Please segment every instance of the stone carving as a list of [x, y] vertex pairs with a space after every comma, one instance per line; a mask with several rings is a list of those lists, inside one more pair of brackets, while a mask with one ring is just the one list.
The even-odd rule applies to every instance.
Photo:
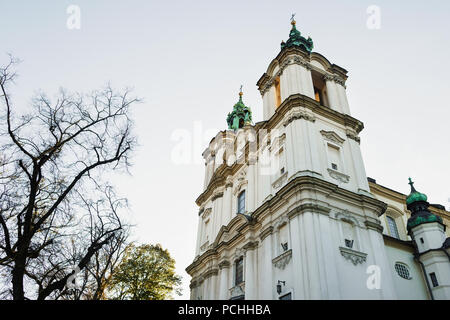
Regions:
[[230, 289], [230, 298], [232, 298], [242, 296], [245, 294], [245, 284], [244, 282], [235, 286]]
[[348, 183], [350, 178], [349, 176], [338, 171], [334, 170], [330, 168], [327, 169], [329, 174], [332, 178], [337, 180], [343, 183]]
[[354, 226], [358, 226], [360, 227], [361, 225], [354, 215], [351, 214], [348, 210], [344, 210], [337, 213], [336, 212], [335, 218], [338, 219], [348, 222], [354, 225]]
[[281, 187], [287, 179], [287, 175], [288, 173], [287, 171], [283, 174], [272, 183], [272, 187], [275, 189], [277, 189]]
[[351, 139], [356, 141], [356, 142], [360, 143], [360, 137], [358, 136], [354, 130], [347, 129], [346, 132], [346, 136]]
[[338, 135], [338, 134], [333, 131], [329, 131], [321, 130], [320, 132], [325, 139], [340, 145], [346, 140], [342, 138]]
[[205, 219], [209, 216], [212, 211], [212, 208], [209, 208], [205, 209], [202, 213], [202, 218]]
[[341, 254], [345, 259], [349, 260], [355, 265], [364, 263], [366, 260], [367, 254], [362, 252], [357, 251], [352, 249], [343, 247], [339, 247]]
[[282, 270], [288, 265], [292, 257], [292, 249], [289, 249], [277, 257], [272, 260], [273, 265], [278, 268]]
[[308, 121], [315, 122], [315, 118], [313, 114], [309, 114], [308, 112], [304, 111], [299, 108], [292, 108], [286, 115], [285, 120], [283, 123], [283, 124], [285, 127], [290, 123], [295, 120], [300, 119], [304, 119]]

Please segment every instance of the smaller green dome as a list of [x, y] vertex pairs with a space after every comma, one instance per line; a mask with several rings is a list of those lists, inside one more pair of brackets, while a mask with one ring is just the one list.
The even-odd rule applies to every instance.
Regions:
[[406, 201], [407, 205], [408, 205], [414, 202], [421, 201], [427, 201], [427, 197], [426, 195], [415, 190], [414, 185], [413, 187], [414, 181], [413, 183], [410, 177], [409, 179], [409, 183], [411, 187], [411, 192], [406, 199]]
[[306, 38], [302, 36], [300, 32], [296, 28], [296, 21], [292, 19], [292, 23], [291, 21], [292, 28], [289, 34], [289, 38], [286, 42], [282, 41], [281, 45], [281, 49], [283, 49], [289, 47], [299, 47], [305, 50], [310, 54], [313, 49], [313, 42], [311, 38], [310, 37]]
[[239, 94], [239, 101], [233, 106], [233, 111], [228, 114], [227, 119], [228, 129], [238, 130], [238, 129], [242, 128], [246, 125], [252, 125], [252, 113], [250, 107], [248, 107], [243, 103], [242, 98], [243, 93], [242, 90], [242, 85]]
[[442, 218], [438, 216], [433, 214], [428, 214], [430, 215], [418, 215], [410, 218], [407, 223], [407, 229], [409, 230], [414, 227], [424, 223], [437, 222], [442, 224], [443, 222]]

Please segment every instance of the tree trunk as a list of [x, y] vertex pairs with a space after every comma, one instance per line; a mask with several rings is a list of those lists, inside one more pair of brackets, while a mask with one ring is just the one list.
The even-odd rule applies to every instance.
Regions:
[[18, 255], [15, 260], [14, 265], [12, 272], [13, 297], [14, 300], [23, 300], [25, 299], [24, 292], [24, 286], [23, 282], [25, 271], [25, 263], [26, 257], [22, 255]]

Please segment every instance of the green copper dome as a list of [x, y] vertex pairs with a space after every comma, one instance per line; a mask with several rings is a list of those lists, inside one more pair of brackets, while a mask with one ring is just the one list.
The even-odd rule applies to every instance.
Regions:
[[234, 106], [232, 112], [228, 114], [227, 119], [228, 129], [238, 130], [238, 129], [242, 128], [246, 125], [252, 125], [252, 114], [251, 109], [244, 104], [242, 100], [242, 96], [243, 94], [241, 90], [239, 93], [239, 100]]
[[409, 219], [408, 220], [407, 225], [407, 229], [409, 230], [414, 227], [424, 223], [436, 222], [443, 223], [443, 221], [441, 217], [434, 214], [431, 214], [427, 215], [418, 215]]
[[410, 233], [413, 228], [422, 224], [427, 223], [437, 222], [441, 224], [444, 222], [441, 217], [430, 212], [428, 208], [429, 204], [428, 204], [426, 195], [417, 191], [413, 186], [414, 182], [409, 177], [409, 184], [411, 187], [411, 191], [406, 200], [407, 207], [411, 213], [411, 217], [408, 219], [407, 226], [408, 233]]
[[289, 38], [285, 43], [284, 40], [281, 44], [281, 49], [283, 49], [287, 47], [294, 47], [292, 46], [300, 47], [307, 51], [310, 54], [313, 48], [313, 42], [312, 40], [309, 36], [308, 39], [304, 38], [301, 34], [296, 28], [296, 23], [293, 19], [291, 23], [292, 27], [292, 28], [289, 34]]
[[414, 181], [413, 183], [410, 177], [409, 179], [409, 183], [411, 187], [411, 192], [406, 199], [406, 201], [407, 205], [408, 205], [414, 202], [421, 201], [427, 201], [427, 197], [426, 195], [415, 190], [414, 185], [413, 187]]

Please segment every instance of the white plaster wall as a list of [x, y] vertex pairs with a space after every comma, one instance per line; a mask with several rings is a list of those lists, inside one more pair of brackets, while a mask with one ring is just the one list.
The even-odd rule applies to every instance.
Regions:
[[[395, 289], [398, 299], [425, 300], [429, 298], [425, 281], [420, 265], [414, 261], [412, 251], [403, 250], [392, 246], [386, 245], [385, 248], [389, 262], [389, 270], [392, 275]], [[411, 277], [410, 281], [399, 276], [394, 267], [396, 262], [407, 264]], [[381, 286], [385, 280], [382, 278]]]

